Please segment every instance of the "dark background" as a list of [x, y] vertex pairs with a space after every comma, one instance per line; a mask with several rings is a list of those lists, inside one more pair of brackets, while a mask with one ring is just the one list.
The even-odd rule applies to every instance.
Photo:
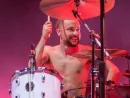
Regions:
[[[30, 44], [33, 43], [36, 45], [40, 39], [42, 27], [47, 18], [47, 16], [42, 13], [39, 9], [39, 4], [41, 0], [0, 0], [0, 73], [1, 71], [0, 78], [0, 98], [10, 98], [10, 97], [8, 93], [9, 86], [10, 88], [9, 82], [12, 75], [17, 69], [19, 70], [24, 68], [27, 67], [28, 60], [28, 56], [30, 52]], [[130, 46], [130, 27], [129, 29], [130, 23], [130, 10], [129, 12], [130, 7], [130, 5], [129, 7], [130, 1], [128, 0], [116, 0], [115, 6], [114, 7], [111, 11], [106, 14], [106, 38], [105, 40], [107, 49], [108, 48], [116, 48], [128, 50], [128, 46]], [[126, 59], [121, 57], [117, 57], [119, 58], [112, 59], [112, 60], [120, 70], [122, 72], [124, 72], [127, 68], [128, 64]], [[97, 18], [88, 19], [84, 21], [88, 23], [89, 27], [99, 33], [100, 31], [100, 23], [99, 17], [95, 17]], [[88, 31], [82, 26], [81, 25], [82, 31], [82, 38], [80, 42], [87, 45], [91, 45], [91, 42], [88, 36]], [[59, 39], [56, 33], [54, 27], [53, 32], [53, 33], [47, 43], [47, 44], [51, 45], [55, 45], [59, 43]], [[128, 78], [121, 76], [119, 83], [129, 84], [128, 79]], [[56, 20], [51, 18], [53, 25], [53, 27], [56, 21]]]

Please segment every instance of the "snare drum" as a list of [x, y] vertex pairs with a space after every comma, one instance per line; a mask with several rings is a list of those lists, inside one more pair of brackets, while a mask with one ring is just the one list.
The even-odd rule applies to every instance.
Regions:
[[38, 67], [31, 75], [30, 70], [29, 68], [22, 69], [24, 70], [16, 71], [12, 77], [10, 82], [11, 86], [10, 93], [11, 91], [11, 98], [61, 98], [61, 78], [59, 74], [51, 70], [49, 70], [43, 67]]

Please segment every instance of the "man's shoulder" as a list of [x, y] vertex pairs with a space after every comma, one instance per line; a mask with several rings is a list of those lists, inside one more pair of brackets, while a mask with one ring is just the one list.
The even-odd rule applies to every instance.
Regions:
[[56, 49], [58, 46], [58, 45], [53, 46], [45, 45], [44, 48], [46, 50], [51, 52], [51, 51]]
[[44, 49], [51, 49], [52, 47], [53, 46], [46, 45], [45, 44]]

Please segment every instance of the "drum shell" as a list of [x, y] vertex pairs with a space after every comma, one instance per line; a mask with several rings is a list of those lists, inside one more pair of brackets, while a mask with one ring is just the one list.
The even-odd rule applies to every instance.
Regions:
[[[11, 98], [61, 98], [61, 78], [57, 73], [51, 72], [51, 71], [44, 68], [39, 69], [41, 68], [38, 69], [32, 74], [31, 75], [28, 69], [24, 69], [20, 71], [18, 72], [20, 73], [16, 73], [12, 76], [11, 81]], [[29, 83], [32, 84], [30, 92], [29, 90]]]

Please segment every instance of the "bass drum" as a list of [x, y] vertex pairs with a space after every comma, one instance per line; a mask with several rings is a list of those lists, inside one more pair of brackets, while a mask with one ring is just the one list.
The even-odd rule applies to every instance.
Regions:
[[11, 86], [10, 93], [11, 91], [11, 98], [61, 98], [61, 79], [62, 79], [59, 74], [55, 72], [52, 70], [47, 69], [43, 67], [38, 67], [31, 75], [30, 70], [29, 68], [26, 68], [22, 70], [18, 71], [15, 72], [12, 77], [10, 82]]

